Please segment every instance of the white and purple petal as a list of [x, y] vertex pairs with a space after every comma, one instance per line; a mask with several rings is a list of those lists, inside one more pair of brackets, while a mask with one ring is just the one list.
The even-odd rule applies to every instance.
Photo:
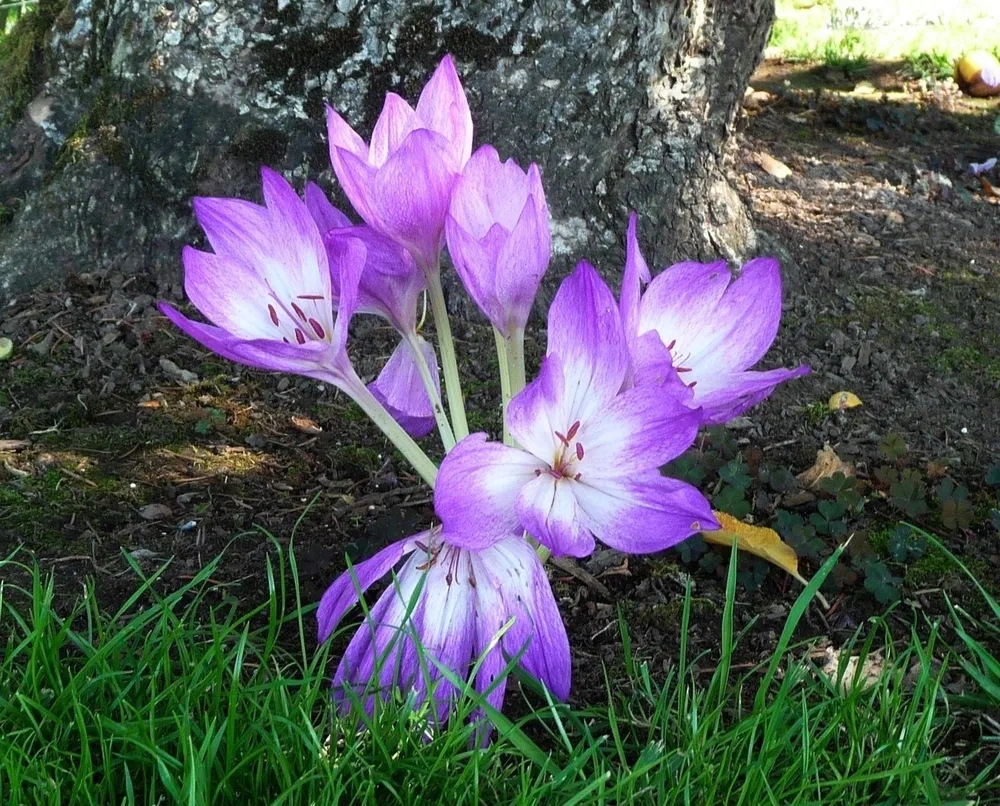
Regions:
[[590, 264], [582, 261], [573, 273], [562, 282], [549, 310], [547, 355], [558, 355], [563, 368], [565, 386], [561, 408], [571, 422], [584, 420], [617, 394], [625, 380], [629, 365], [628, 352], [617, 304], [611, 291]]
[[570, 555], [576, 557], [587, 556], [593, 552], [595, 546], [594, 539], [580, 508], [578, 500], [579, 483], [565, 477], [558, 477], [548, 472], [543, 472], [526, 484], [519, 492], [516, 503], [516, 511], [521, 526], [556, 556]]
[[318, 639], [320, 643], [328, 639], [344, 614], [372, 584], [387, 574], [403, 557], [416, 549], [420, 543], [427, 545], [430, 538], [430, 532], [423, 532], [393, 543], [366, 560], [352, 566], [333, 582], [322, 597], [317, 611], [318, 631]]
[[438, 473], [434, 496], [434, 507], [451, 542], [468, 550], [482, 550], [519, 531], [515, 502], [522, 487], [548, 468], [545, 464], [530, 453], [499, 443], [487, 441], [486, 433], [477, 433], [464, 438], [446, 455]]
[[[433, 430], [436, 424], [433, 408], [420, 374], [412, 348], [406, 341], [400, 341], [376, 380], [368, 386], [374, 396], [410, 435], [417, 438], [425, 436]], [[416, 335], [418, 346], [431, 373], [440, 397], [440, 383], [436, 356], [433, 346], [421, 337]]]
[[578, 493], [579, 504], [588, 527], [603, 544], [627, 553], [649, 553], [659, 551], [681, 542], [699, 530], [719, 528], [707, 500], [696, 488], [683, 482], [660, 475], [657, 470], [639, 476], [612, 481], [602, 481], [600, 485]]

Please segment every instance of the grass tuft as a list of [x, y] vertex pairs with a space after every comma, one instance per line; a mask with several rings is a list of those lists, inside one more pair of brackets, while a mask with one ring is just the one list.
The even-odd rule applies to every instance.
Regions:
[[[310, 652], [314, 605], [302, 606], [294, 556], [275, 543], [275, 561], [268, 566], [268, 596], [258, 607], [244, 613], [213, 578], [216, 560], [177, 590], [164, 593], [164, 568], [143, 579], [134, 595], [115, 613], [103, 613], [89, 584], [73, 612], [57, 612], [52, 576], [14, 556], [0, 563], [0, 578], [25, 580], [0, 586], [0, 636], [0, 802], [10, 805], [44, 803], [279, 803], [283, 804], [460, 802], [517, 803], [917, 803], [971, 796], [990, 781], [990, 769], [969, 780], [964, 760], [949, 754], [946, 742], [951, 724], [938, 627], [895, 640], [888, 619], [875, 619], [842, 648], [835, 670], [815, 666], [806, 647], [791, 641], [830, 562], [794, 604], [774, 656], [739, 674], [731, 659], [744, 633], [735, 629], [736, 552], [730, 562], [719, 655], [690, 657], [686, 638], [693, 610], [690, 583], [683, 599], [678, 663], [666, 670], [652, 668], [634, 652], [624, 618], [620, 616], [624, 679], [608, 680], [606, 700], [572, 706], [552, 701], [534, 680], [513, 670], [531, 710], [516, 720], [493, 713], [496, 739], [483, 751], [475, 750], [475, 727], [462, 720], [432, 732], [427, 711], [404, 698], [388, 702], [371, 714], [336, 715], [328, 692], [328, 649]], [[465, 692], [457, 710], [466, 716], [485, 704], [470, 687], [455, 679]]]

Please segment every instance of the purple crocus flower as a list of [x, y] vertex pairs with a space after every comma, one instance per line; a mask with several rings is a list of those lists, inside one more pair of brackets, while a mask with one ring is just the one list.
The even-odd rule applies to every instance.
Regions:
[[538, 166], [532, 163], [526, 173], [511, 159], [502, 164], [496, 149], [487, 145], [478, 149], [467, 164], [453, 191], [445, 229], [449, 252], [459, 276], [470, 295], [496, 328], [506, 337], [525, 326], [542, 277], [548, 267], [551, 244], [547, 207]]
[[387, 94], [383, 108], [367, 145], [336, 111], [328, 107], [327, 114], [331, 162], [338, 179], [356, 211], [370, 226], [409, 249], [424, 272], [437, 270], [445, 217], [453, 184], [471, 155], [472, 125], [470, 110], [452, 58], [449, 54], [442, 61], [421, 94], [415, 109], [394, 92]]
[[[418, 703], [425, 701], [429, 690], [437, 725], [444, 723], [457, 692], [429, 658], [433, 658], [464, 680], [482, 657], [474, 685], [491, 706], [501, 709], [507, 683], [499, 677], [508, 660], [523, 650], [518, 663], [545, 684], [556, 697], [564, 700], [569, 694], [571, 669], [568, 638], [543, 567], [534, 550], [521, 537], [509, 536], [482, 551], [467, 551], [450, 542], [439, 526], [392, 544], [340, 576], [323, 595], [317, 614], [320, 642], [327, 640], [345, 613], [374, 582], [388, 574], [404, 557], [408, 558], [391, 585], [384, 591], [349, 644], [334, 676], [334, 695], [345, 711], [350, 704], [344, 687], [352, 687], [370, 714], [377, 696], [386, 700], [394, 690], [416, 693]], [[422, 669], [414, 640], [415, 635], [428, 659]], [[422, 579], [424, 583], [415, 602], [411, 601]]]
[[509, 431], [523, 449], [486, 441], [485, 434], [473, 434], [459, 443], [442, 461], [435, 493], [435, 507], [451, 540], [467, 549], [482, 550], [509, 533], [524, 529], [558, 555], [584, 556], [594, 551], [595, 537], [618, 550], [636, 553], [657, 551], [678, 543], [698, 530], [719, 528], [704, 497], [691, 485], [661, 475], [659, 468], [691, 446], [701, 421], [701, 411], [690, 409], [672, 395], [669, 388], [649, 382], [620, 393], [629, 368], [629, 355], [617, 304], [610, 290], [589, 264], [583, 262], [561, 286], [549, 311], [547, 353], [538, 376], [508, 406]]
[[352, 390], [359, 382], [345, 350], [347, 327], [356, 305], [362, 254], [345, 255], [338, 268], [335, 294], [326, 252], [318, 228], [303, 201], [280, 175], [267, 168], [262, 169], [264, 207], [238, 199], [195, 198], [194, 211], [215, 253], [185, 247], [183, 253], [186, 296], [214, 326], [191, 320], [164, 302], [159, 309], [179, 328], [211, 350], [232, 360], [258, 368], [302, 374]]
[[[690, 405], [703, 407], [705, 424], [723, 424], [767, 397], [779, 383], [810, 373], [807, 366], [758, 372], [748, 370], [766, 354], [777, 333], [781, 315], [781, 276], [778, 262], [771, 258], [757, 258], [745, 264], [734, 282], [724, 261], [708, 264], [685, 262], [669, 267], [649, 283], [649, 271], [639, 250], [635, 228], [636, 217], [633, 212], [628, 229], [626, 266], [621, 295], [621, 315], [627, 326], [636, 385], [651, 377], [661, 382], [664, 376], [677, 372], [691, 391]], [[640, 297], [641, 284], [650, 283]]]

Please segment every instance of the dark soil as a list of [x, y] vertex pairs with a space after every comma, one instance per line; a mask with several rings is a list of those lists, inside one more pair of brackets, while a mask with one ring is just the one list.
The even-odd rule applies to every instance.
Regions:
[[[901, 580], [902, 605], [893, 614], [900, 627], [946, 612], [941, 590], [976, 608], [960, 575], [934, 552], [899, 563], [890, 556], [887, 537], [904, 513], [890, 475], [910, 471], [926, 509], [909, 517], [939, 535], [995, 590], [1000, 586], [1000, 542], [989, 518], [997, 497], [984, 476], [1000, 459], [1000, 202], [964, 170], [969, 162], [1000, 154], [1000, 139], [993, 127], [999, 105], [932, 91], [916, 95], [892, 71], [881, 71], [871, 91], [850, 78], [768, 63], [754, 80], [759, 94], [746, 118], [732, 176], [762, 231], [762, 252], [781, 256], [786, 278], [785, 320], [767, 366], [810, 364], [814, 374], [787, 385], [727, 431], [702, 441], [694, 459], [706, 469], [704, 489], [719, 493], [718, 465], [742, 456], [752, 481], [744, 499], [757, 524], [772, 525], [779, 509], [809, 518], [821, 503], [790, 484], [765, 483], [764, 474], [805, 471], [825, 443], [856, 468], [864, 511], [840, 519], [857, 540], [828, 592], [832, 609], [811, 608], [800, 633], [836, 645], [884, 607], [864, 585], [865, 562], [878, 561]], [[266, 557], [293, 540], [306, 601], [316, 600], [344, 566], [344, 551], [356, 559], [431, 522], [430, 495], [346, 397], [308, 380], [252, 372], [205, 352], [156, 313], [153, 288], [141, 277], [79, 275], [58, 290], [27, 295], [3, 312], [0, 331], [15, 341], [14, 357], [0, 366], [0, 440], [0, 500], [0, 551], [36, 560], [53, 575], [67, 610], [88, 577], [108, 610], [119, 608], [138, 583], [127, 557], [148, 573], [170, 559], [159, 585], [177, 586], [218, 553], [226, 552], [214, 579], [251, 605], [266, 595]], [[726, 552], [712, 548], [687, 562], [681, 552], [630, 558], [605, 550], [583, 564], [607, 589], [603, 593], [556, 569], [555, 588], [569, 626], [575, 661], [574, 700], [601, 701], [606, 681], [622, 677], [622, 644], [616, 615], [621, 607], [636, 657], [659, 667], [677, 654], [683, 586], [692, 578], [696, 596], [689, 642], [707, 669], [716, 661]], [[743, 561], [736, 627], [756, 619], [735, 660], [745, 668], [769, 655], [799, 586], [781, 571]], [[474, 429], [499, 430], [492, 339], [481, 325], [456, 325]], [[361, 320], [355, 322], [353, 354], [363, 376], [371, 379], [393, 346], [390, 332]], [[958, 523], [935, 488], [948, 479], [968, 491]], [[830, 413], [825, 401], [839, 390], [857, 393], [863, 407]], [[781, 181], [758, 167], [761, 151], [785, 163], [793, 173]], [[839, 537], [819, 534], [819, 560], [833, 549]], [[528, 350], [537, 362], [545, 341], [538, 330]], [[802, 557], [805, 577], [817, 570], [818, 559]], [[185, 383], [163, 358], [198, 378]]]

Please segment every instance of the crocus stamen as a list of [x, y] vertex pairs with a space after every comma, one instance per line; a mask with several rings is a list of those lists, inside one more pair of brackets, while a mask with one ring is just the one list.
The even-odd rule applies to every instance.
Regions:
[[269, 304], [267, 305], [271, 321], [276, 327], [279, 326], [279, 319], [276, 311], [273, 305]]
[[295, 328], [295, 336], [297, 341], [300, 345], [306, 343], [306, 338], [304, 332], [299, 328]]
[[319, 339], [325, 339], [325, 330], [317, 320], [310, 318], [309, 321], [310, 324], [313, 328]]

